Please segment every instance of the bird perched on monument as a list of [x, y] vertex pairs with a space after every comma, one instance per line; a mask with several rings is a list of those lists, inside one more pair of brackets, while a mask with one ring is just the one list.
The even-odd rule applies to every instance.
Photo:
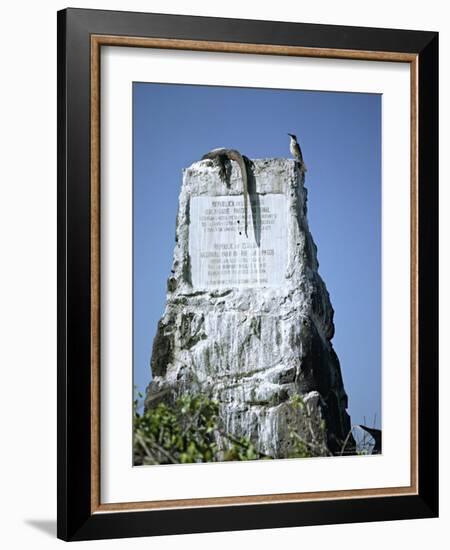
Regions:
[[306, 165], [304, 164], [303, 157], [300, 145], [298, 142], [296, 135], [288, 133], [290, 137], [290, 151], [295, 160], [299, 163], [300, 168], [305, 172], [307, 171]]

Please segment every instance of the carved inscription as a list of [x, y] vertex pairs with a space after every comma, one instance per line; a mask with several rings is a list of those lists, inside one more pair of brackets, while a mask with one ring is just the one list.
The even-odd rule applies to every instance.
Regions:
[[244, 225], [244, 209], [243, 196], [204, 196], [192, 197], [190, 201], [190, 218], [189, 249], [191, 264], [191, 276], [193, 287], [200, 288], [275, 286], [282, 284], [285, 273], [287, 258], [287, 225], [286, 198], [282, 193], [252, 196], [248, 214], [248, 227], [246, 236]]

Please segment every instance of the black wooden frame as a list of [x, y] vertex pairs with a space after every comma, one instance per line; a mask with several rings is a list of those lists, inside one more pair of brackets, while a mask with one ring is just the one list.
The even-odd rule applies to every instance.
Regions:
[[[58, 13], [58, 538], [76, 540], [281, 527], [381, 520], [436, 517], [438, 513], [438, 147], [438, 34], [430, 32], [336, 26], [76, 9], [67, 9]], [[418, 118], [419, 268], [419, 393], [418, 446], [419, 495], [226, 506], [91, 514], [91, 431], [90, 248], [90, 40], [91, 34], [216, 41], [375, 51], [413, 53], [419, 56]]]

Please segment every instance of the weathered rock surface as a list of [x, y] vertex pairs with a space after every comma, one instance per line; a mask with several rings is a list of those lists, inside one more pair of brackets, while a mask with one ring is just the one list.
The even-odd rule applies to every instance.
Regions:
[[[346, 411], [347, 403], [339, 362], [331, 343], [334, 334], [333, 311], [327, 289], [318, 272], [317, 250], [308, 227], [304, 175], [292, 159], [262, 159], [253, 161], [249, 182], [251, 201], [248, 235], [244, 234], [242, 223], [243, 200], [240, 171], [233, 161], [226, 182], [220, 179], [218, 166], [209, 159], [195, 163], [184, 171], [176, 228], [176, 242], [172, 272], [168, 280], [167, 304], [154, 341], [151, 363], [153, 378], [147, 390], [146, 407], [150, 408], [162, 400], [169, 401], [182, 394], [206, 394], [218, 400], [225, 429], [233, 435], [249, 437], [261, 452], [278, 458], [288, 456], [292, 428], [309, 442], [312, 428], [316, 436], [320, 433], [319, 424], [324, 421], [326, 428], [324, 442], [332, 452], [338, 452], [350, 429], [350, 419]], [[293, 403], [292, 397], [302, 395], [309, 411], [309, 420]]]

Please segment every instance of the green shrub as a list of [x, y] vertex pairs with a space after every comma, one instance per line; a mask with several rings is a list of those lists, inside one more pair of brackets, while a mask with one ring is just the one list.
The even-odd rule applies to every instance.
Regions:
[[[135, 400], [134, 427], [134, 441], [133, 449], [135, 465], [181, 463], [212, 462], [222, 461], [251, 460], [264, 457], [247, 438], [236, 438], [224, 432], [220, 426], [219, 411], [219, 403], [202, 396], [187, 396], [178, 399], [173, 407], [162, 403], [148, 410], [142, 415], [137, 412], [137, 404]], [[221, 442], [220, 449], [217, 441]]]
[[[135, 465], [189, 463], [229, 461], [238, 461], [274, 458], [258, 451], [247, 437], [236, 437], [224, 431], [219, 414], [219, 403], [202, 395], [179, 397], [172, 406], [165, 403], [161, 403], [140, 414], [135, 400], [133, 453]], [[325, 423], [321, 421], [319, 427], [314, 424], [308, 405], [297, 395], [290, 398], [290, 403], [304, 419], [305, 428], [309, 434], [308, 441], [291, 426], [288, 458], [303, 458], [332, 455], [325, 444]]]

